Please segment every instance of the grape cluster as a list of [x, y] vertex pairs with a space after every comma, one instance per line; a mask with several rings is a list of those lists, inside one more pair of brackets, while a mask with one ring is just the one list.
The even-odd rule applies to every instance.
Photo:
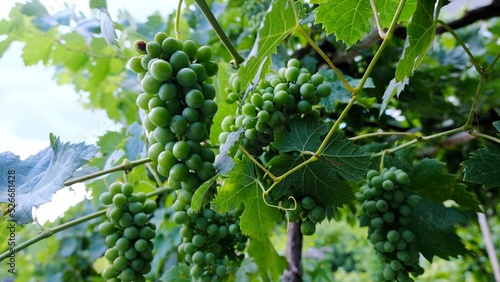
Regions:
[[363, 202], [362, 206], [363, 214], [360, 219], [361, 226], [369, 226], [369, 240], [373, 244], [377, 254], [383, 262], [385, 266], [379, 274], [379, 280], [384, 281], [413, 281], [409, 276], [409, 272], [414, 276], [421, 275], [424, 270], [418, 263], [419, 254], [413, 242], [415, 238], [415, 234], [406, 227], [412, 222], [412, 210], [420, 205], [422, 198], [417, 195], [409, 193], [403, 189], [410, 183], [408, 175], [403, 171], [392, 166], [390, 169], [384, 169], [382, 173], [372, 170], [367, 173], [367, 182], [356, 195], [359, 200]]
[[128, 183], [115, 182], [109, 186], [109, 191], [105, 192], [100, 195], [101, 202], [105, 205], [113, 205], [106, 211], [106, 216], [108, 220], [99, 225], [99, 233], [105, 237], [105, 241], [108, 249], [103, 256], [111, 263], [102, 273], [102, 277], [108, 281], [132, 281], [136, 282], [145, 281], [144, 275], [152, 269], [150, 264], [153, 259], [153, 255], [152, 251], [154, 246], [152, 240], [155, 236], [155, 225], [149, 222], [148, 216], [156, 210], [157, 206], [156, 201], [148, 200], [143, 192], [133, 193], [133, 186]]
[[325, 208], [321, 206], [316, 204], [314, 199], [310, 196], [306, 196], [299, 201], [297, 201], [296, 205], [289, 199], [282, 201], [282, 206], [287, 209], [287, 220], [291, 222], [302, 221], [301, 226], [301, 231], [303, 235], [309, 236], [314, 234], [316, 230], [316, 225], [322, 222], [326, 217], [326, 212]]
[[139, 41], [134, 42], [134, 49], [141, 54], [130, 59], [129, 66], [140, 78], [143, 92], [137, 98], [137, 105], [146, 112], [143, 122], [149, 144], [148, 155], [153, 160], [153, 165], [161, 176], [168, 177], [170, 186], [175, 189], [182, 189], [182, 182], [189, 182], [189, 187], [194, 182], [201, 183], [211, 178], [215, 173], [213, 162], [215, 158], [213, 151], [201, 147], [200, 143], [208, 138], [212, 119], [218, 108], [214, 100], [215, 94], [215, 89], [211, 83], [211, 79], [218, 71], [218, 65], [212, 60], [212, 49], [207, 46], [198, 47], [196, 43], [190, 40], [182, 42], [161, 32], [156, 34], [154, 40], [149, 42]]
[[242, 210], [233, 211], [229, 213], [219, 214], [208, 208], [199, 213], [193, 212], [190, 207], [178, 204], [173, 206], [175, 212], [173, 218], [176, 223], [182, 225], [180, 232], [183, 239], [182, 243], [178, 247], [178, 252], [191, 267], [190, 272], [191, 277], [203, 281], [220, 281], [230, 270], [226, 268], [229, 261], [235, 261], [242, 260], [244, 256], [242, 253], [246, 247], [247, 237], [242, 234], [239, 225], [239, 218]]
[[[241, 113], [236, 116], [226, 116], [223, 120], [221, 126], [223, 131], [218, 138], [221, 143], [225, 143], [228, 135], [243, 126], [244, 132], [243, 146], [252, 154], [257, 156], [263, 154], [263, 148], [267, 147], [273, 140], [273, 132], [276, 128], [286, 125], [289, 119], [295, 116], [303, 117], [309, 116], [317, 120], [320, 116], [320, 111], [313, 106], [319, 104], [321, 97], [328, 97], [332, 90], [330, 85], [324, 81], [324, 77], [320, 73], [311, 74], [306, 68], [301, 68], [298, 60], [292, 59], [287, 62], [287, 67], [280, 68], [277, 74], [267, 76], [241, 103]], [[231, 86], [226, 89], [226, 102], [233, 103], [240, 99], [245, 89], [241, 84], [241, 79], [237, 76], [231, 76], [229, 82]]]

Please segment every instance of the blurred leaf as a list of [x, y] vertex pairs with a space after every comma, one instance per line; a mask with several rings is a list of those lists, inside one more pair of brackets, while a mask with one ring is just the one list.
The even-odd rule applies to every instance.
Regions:
[[249, 258], [245, 258], [236, 272], [236, 281], [241, 282], [249, 282], [253, 281], [257, 278], [258, 270], [257, 266], [253, 259], [251, 257]]
[[462, 163], [464, 167], [464, 180], [470, 182], [478, 184], [482, 184], [485, 188], [500, 187], [500, 149], [496, 146], [492, 146], [488, 147], [482, 148], [472, 153], [470, 158]]
[[260, 277], [265, 281], [278, 281], [280, 277], [288, 266], [286, 259], [278, 254], [275, 249], [270, 242], [265, 244], [251, 239], [249, 245], [247, 249], [248, 255], [253, 258], [257, 265]]
[[387, 106], [389, 102], [394, 96], [395, 94], [398, 98], [400, 94], [403, 90], [404, 90], [405, 86], [409, 84], [409, 80], [407, 76], [401, 82], [397, 82], [395, 77], [392, 79], [384, 92], [384, 94], [382, 100], [381, 108], [379, 113], [379, 117], [383, 115]]
[[[57, 138], [55, 144], [26, 159], [21, 161], [19, 157], [10, 152], [0, 153], [0, 165], [2, 178], [0, 180], [0, 202], [8, 202], [11, 197], [7, 191], [9, 186], [15, 186], [15, 199], [17, 207], [13, 217], [17, 224], [22, 225], [33, 221], [32, 214], [32, 207], [37, 207], [52, 200], [52, 195], [57, 191], [64, 188], [64, 181], [71, 177], [75, 171], [90, 160], [97, 152], [99, 148], [93, 145], [62, 143]], [[9, 177], [12, 173], [8, 172], [15, 172], [15, 178]]]
[[244, 129], [240, 127], [238, 130], [230, 133], [227, 137], [226, 141], [220, 148], [220, 153], [216, 157], [214, 165], [217, 170], [221, 173], [221, 175], [225, 176], [232, 170], [235, 165], [234, 160], [233, 162], [234, 150], [238, 150]]
[[181, 263], [178, 265], [173, 267], [168, 270], [161, 276], [160, 281], [165, 282], [169, 282], [173, 281], [180, 282], [191, 282], [190, 269], [185, 263]]
[[212, 192], [210, 188], [212, 188], [215, 182], [219, 176], [221, 174], [216, 174], [210, 179], [205, 182], [197, 188], [192, 197], [191, 204], [191, 208], [194, 212], [198, 212], [199, 211], [203, 208], [212, 200], [213, 196], [213, 192], [212, 194], [212, 195], [208, 195], [208, 193]]
[[23, 53], [21, 56], [23, 59], [25, 65], [28, 66], [34, 65], [41, 61], [44, 65], [48, 64], [52, 53], [53, 47], [53, 42], [47, 39], [48, 35], [49, 38], [54, 36], [57, 30], [52, 30], [46, 34], [47, 36], [34, 36], [31, 40], [27, 41], [25, 46], [23, 49]]

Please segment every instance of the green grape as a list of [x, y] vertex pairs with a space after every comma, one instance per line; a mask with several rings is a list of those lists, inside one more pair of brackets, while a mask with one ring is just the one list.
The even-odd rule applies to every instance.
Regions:
[[115, 246], [116, 243], [119, 238], [121, 238], [121, 237], [118, 233], [114, 233], [107, 236], [106, 235], [105, 241], [107, 246], [111, 248], [111, 247]]
[[191, 140], [198, 141], [203, 141], [207, 136], [207, 131], [204, 124], [200, 122], [193, 122], [195, 123], [191, 123], [187, 129], [186, 133], [186, 137]]
[[370, 182], [372, 186], [372, 187], [379, 188], [383, 188], [382, 185], [382, 184], [384, 180], [381, 176], [376, 176], [372, 178]]
[[152, 160], [156, 162], [158, 159], [159, 154], [164, 150], [163, 145], [159, 143], [154, 143], [156, 144], [151, 145], [148, 150], [148, 155]]
[[395, 219], [395, 216], [393, 212], [389, 211], [386, 212], [385, 211], [382, 217], [385, 222], [391, 224], [389, 223], [393, 223]]
[[125, 269], [120, 273], [120, 277], [121, 281], [126, 282], [126, 281], [130, 282], [131, 281], [135, 281], [134, 279], [136, 278], [135, 271], [129, 268], [126, 269]]
[[148, 218], [146, 214], [142, 212], [140, 213], [135, 214], [133, 218], [134, 218], [134, 224], [137, 226], [143, 226], [148, 222]]
[[115, 248], [111, 247], [105, 252], [104, 256], [108, 261], [112, 261], [116, 259], [119, 255], [119, 251]]
[[199, 48], [197, 52], [197, 61], [202, 64], [206, 63], [210, 61], [212, 57], [212, 49], [208, 46], [203, 46]]
[[196, 170], [196, 174], [200, 179], [200, 180], [204, 182], [211, 178], [215, 175], [215, 168], [212, 162], [203, 162], [199, 165], [201, 166], [197, 169]]
[[384, 236], [382, 234], [378, 233], [374, 233], [376, 232], [372, 233], [369, 237], [370, 242], [373, 244], [375, 244], [376, 243], [384, 240]]
[[199, 234], [197, 234], [193, 236], [192, 241], [191, 241], [194, 246], [196, 247], [200, 247], [204, 244], [205, 240], [203, 236]]
[[409, 178], [407, 174], [403, 172], [401, 172], [396, 175], [396, 181], [401, 185], [408, 185], [410, 181], [409, 182]]
[[394, 201], [395, 201], [399, 203], [403, 202], [405, 197], [403, 192], [399, 190], [397, 190], [393, 192], [393, 197]]
[[123, 238], [119, 238], [116, 242], [115, 247], [118, 251], [125, 252], [130, 248], [131, 244], [130, 240], [126, 239], [128, 238], [121, 237]]
[[365, 203], [364, 201], [364, 206], [366, 210], [366, 211], [371, 212], [377, 211], [377, 205], [376, 207], [377, 202], [375, 201], [366, 201]]
[[193, 41], [191, 40], [185, 40], [183, 44], [183, 50], [189, 58], [193, 58], [196, 57], [197, 52], [198, 48], [197, 44]]
[[396, 272], [401, 270], [403, 265], [401, 263], [399, 260], [393, 260], [390, 262], [390, 266], [392, 270], [396, 271]]
[[199, 250], [192, 255], [192, 262], [198, 265], [203, 265], [201, 264], [205, 263], [205, 254]]
[[411, 215], [412, 214], [412, 210], [410, 206], [406, 205], [402, 205], [399, 207], [399, 211], [401, 215], [407, 217]]
[[200, 83], [204, 81], [207, 77], [207, 73], [204, 66], [200, 64], [194, 63], [196, 64], [190, 64], [188, 67], [194, 71], [196, 71], [195, 72], [197, 76], [197, 82]]
[[300, 64], [298, 60], [293, 58], [291, 59], [287, 62], [287, 67], [296, 67], [297, 69], [300, 68]]
[[177, 88], [174, 84], [170, 83], [165, 83], [160, 86], [158, 93], [159, 97], [161, 100], [166, 102], [171, 101], [176, 97], [177, 93]]
[[391, 253], [395, 251], [396, 247], [394, 243], [387, 241], [385, 242], [384, 243], [384, 251], [388, 253]]
[[382, 186], [384, 190], [391, 191], [394, 187], [394, 183], [390, 180], [384, 180], [382, 184]]
[[402, 232], [401, 237], [403, 240], [409, 243], [413, 241], [415, 237], [414, 233], [408, 230], [406, 230]]
[[124, 228], [131, 226], [134, 222], [133, 217], [130, 213], [123, 213], [119, 220], [119, 225]]
[[144, 200], [143, 209], [144, 213], [148, 214], [152, 214], [157, 208], [157, 203], [155, 201], [151, 200], [146, 200], [145, 202]]
[[376, 204], [377, 209], [381, 212], [385, 212], [389, 209], [389, 205], [386, 200], [380, 199], [382, 200], [378, 200]]
[[175, 139], [175, 134], [167, 127], [158, 127], [153, 131], [154, 137], [158, 143], [165, 144]]
[[372, 219], [370, 223], [371, 225], [372, 226], [377, 229], [381, 229], [383, 227], [384, 223], [384, 222], [383, 218], [379, 217], [376, 217]]
[[189, 68], [183, 68], [179, 70], [177, 74], [177, 80], [180, 85], [185, 86], [191, 86], [195, 85], [198, 79], [196, 73], [196, 72]]
[[98, 230], [99, 228], [99, 233], [104, 236], [107, 236], [113, 234], [115, 231], [115, 225], [110, 222], [104, 222], [100, 224]]
[[151, 110], [157, 107], [161, 108], [165, 106], [164, 102], [157, 96], [155, 96], [149, 100], [148, 105], [148, 109]]
[[147, 54], [153, 57], [157, 58], [161, 56], [162, 50], [160, 43], [153, 41], [151, 41], [146, 44], [146, 50]]
[[133, 71], [136, 73], [145, 73], [147, 70], [142, 66], [141, 59], [140, 57], [133, 57], [129, 60], [128, 65], [128, 67]]
[[306, 100], [302, 100], [298, 102], [297, 105], [298, 112], [302, 114], [307, 114], [311, 112], [312, 110], [312, 106], [310, 102]]
[[204, 66], [206, 71], [207, 77], [211, 77], [215, 76], [218, 72], [219, 69], [218, 64], [213, 61], [209, 61], [204, 64]]
[[169, 37], [165, 39], [164, 39], [162, 43], [162, 49], [165, 54], [170, 55], [171, 55], [178, 50], [182, 49], [181, 48], [178, 41], [175, 38]]
[[142, 40], [137, 40], [133, 42], [133, 48], [136, 53], [141, 54], [145, 54], [146, 52], [146, 42]]
[[130, 196], [129, 198], [129, 209], [131, 213], [136, 214], [143, 211], [143, 204], [139, 202], [136, 202], [130, 203]]
[[143, 91], [149, 94], [157, 94], [163, 82], [156, 79], [151, 75], [145, 75], [143, 79], [141, 80], [141, 84]]
[[114, 205], [118, 207], [122, 206], [123, 205], [127, 202], [127, 196], [121, 193], [114, 195], [112, 200]]
[[395, 279], [396, 275], [394, 270], [388, 265], [386, 265], [383, 270], [383, 277], [387, 280], [391, 280]]
[[408, 197], [407, 201], [407, 205], [411, 208], [415, 208], [419, 206], [422, 200], [422, 198], [420, 196], [416, 195], [412, 195]]
[[186, 119], [182, 116], [180, 115], [176, 115], [172, 117], [170, 123], [170, 129], [173, 133], [178, 134], [183, 134], [186, 130], [188, 127], [188, 123]]
[[109, 192], [103, 192], [99, 197], [100, 201], [105, 205], [109, 205], [113, 203], [112, 202], [113, 194]]
[[124, 183], [121, 188], [121, 193], [128, 197], [128, 196], [132, 195], [134, 189], [132, 185], [129, 183]]
[[139, 239], [137, 240], [136, 240], [133, 247], [137, 252], [142, 253], [146, 251], [148, 247], [148, 242], [144, 239]]
[[177, 163], [170, 168], [169, 178], [170, 176], [173, 180], [181, 182], [187, 179], [189, 174], [189, 170], [187, 166], [183, 163]]
[[177, 211], [176, 213], [175, 211], [173, 218], [175, 223], [178, 224], [182, 224], [186, 223], [188, 219], [187, 215], [185, 211]]
[[172, 76], [173, 72], [172, 66], [167, 62], [162, 60], [156, 60], [151, 64], [150, 71], [151, 75], [157, 80], [159, 81], [163, 81], [167, 80]]
[[139, 232], [139, 230], [134, 226], [128, 226], [130, 227], [125, 228], [123, 232], [123, 236], [128, 239], [132, 240], [136, 238], [138, 236]]
[[199, 265], [200, 264], [196, 264], [192, 266], [190, 270], [190, 276], [195, 279], [196, 279], [200, 278], [203, 274], [204, 270], [203, 266]]
[[173, 149], [172, 150], [173, 155], [178, 159], [182, 160], [189, 156], [190, 152], [190, 148], [189, 144], [185, 141], [184, 141], [180, 140], [182, 141], [177, 141], [174, 145]]
[[133, 248], [129, 248], [124, 254], [125, 258], [130, 261], [136, 258], [138, 254], [138, 252]]
[[288, 67], [285, 72], [285, 77], [287, 81], [292, 82], [296, 81], [300, 73], [300, 72], [299, 68], [292, 66], [290, 67]]
[[288, 93], [285, 91], [279, 91], [274, 94], [274, 102], [277, 106], [281, 106], [287, 103], [288, 99]]
[[398, 259], [404, 263], [408, 262], [410, 261], [410, 257], [408, 252], [406, 251], [398, 251], [397, 254], [396, 253]]
[[388, 241], [395, 243], [396, 242], [400, 239], [400, 235], [398, 231], [394, 230], [390, 230], [387, 234], [387, 237]]
[[311, 76], [311, 82], [314, 86], [318, 86], [324, 82], [324, 78], [321, 74], [317, 73]]
[[156, 234], [155, 230], [148, 226], [144, 226], [140, 229], [138, 238], [148, 240], [150, 240], [154, 238]]
[[185, 159], [185, 163], [187, 167], [191, 170], [195, 170], [199, 168], [202, 162], [201, 157], [197, 154], [191, 154]]
[[155, 126], [159, 127], [163, 127], [170, 123], [170, 122], [172, 118], [169, 112], [166, 108], [160, 107], [155, 107], [150, 111], [149, 115], [149, 119]]
[[194, 89], [192, 90], [191, 90], [186, 94], [185, 101], [188, 106], [195, 109], [200, 108], [203, 104], [204, 99], [205, 99], [203, 94], [201, 91]]
[[311, 220], [307, 219], [303, 221], [300, 228], [303, 235], [308, 236], [312, 235], [315, 233], [316, 229], [315, 225]]
[[313, 221], [313, 222], [318, 223], [322, 222], [326, 217], [326, 213], [324, 208], [320, 206], [315, 206], [309, 213], [308, 217]]
[[305, 83], [301, 85], [300, 90], [300, 94], [303, 96], [301, 97], [307, 98], [313, 96], [315, 93], [314, 85], [310, 83]]
[[148, 104], [150, 100], [155, 96], [150, 94], [145, 93], [141, 93], [137, 98], [136, 101], [136, 105], [137, 103], [138, 107], [144, 110], [149, 110]]
[[226, 266], [224, 265], [218, 265], [216, 269], [216, 274], [220, 277], [224, 277], [222, 276], [226, 275]]
[[154, 41], [160, 44], [160, 47], [162, 43], [167, 37], [168, 39], [168, 35], [164, 32], [159, 32], [155, 34]]
[[302, 207], [306, 210], [310, 210], [316, 206], [314, 199], [311, 197], [304, 197], [301, 202]]

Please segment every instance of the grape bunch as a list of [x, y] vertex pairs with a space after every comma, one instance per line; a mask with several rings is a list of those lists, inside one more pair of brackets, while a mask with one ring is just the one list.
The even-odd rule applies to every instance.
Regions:
[[110, 264], [102, 273], [102, 277], [108, 281], [132, 281], [136, 282], [145, 281], [144, 275], [152, 269], [150, 264], [153, 259], [153, 242], [151, 241], [156, 235], [156, 228], [154, 224], [149, 222], [148, 216], [152, 214], [157, 208], [156, 202], [151, 200], [146, 199], [146, 194], [142, 192], [133, 193], [133, 186], [128, 183], [114, 182], [109, 187], [109, 191], [105, 192], [100, 195], [101, 202], [105, 205], [110, 205], [106, 213], [107, 220], [99, 225], [99, 233], [105, 237], [105, 242], [108, 248], [104, 255]]
[[[330, 85], [324, 81], [324, 77], [320, 73], [311, 74], [306, 68], [301, 68], [298, 60], [292, 59], [287, 62], [287, 67], [280, 68], [277, 73], [266, 77], [256, 88], [248, 94], [244, 101], [240, 101], [241, 113], [236, 116], [226, 116], [223, 120], [221, 126], [223, 131], [218, 138], [221, 143], [225, 143], [228, 135], [242, 127], [244, 131], [243, 146], [253, 155], [259, 156], [263, 153], [265, 148], [273, 141], [273, 133], [275, 129], [287, 125], [289, 119], [293, 117], [304, 117], [308, 116], [316, 119], [320, 119], [320, 112], [315, 106], [319, 104], [321, 98], [330, 96], [332, 90]], [[241, 85], [241, 79], [237, 76], [231, 76], [229, 82], [231, 86], [226, 89], [226, 102], [233, 103], [242, 98], [245, 87]]]
[[303, 235], [309, 236], [314, 234], [316, 230], [316, 225], [322, 222], [326, 217], [326, 212], [325, 208], [320, 205], [317, 205], [312, 197], [308, 196], [304, 196], [300, 201], [297, 201], [296, 206], [290, 199], [286, 199], [282, 201], [282, 206], [287, 209], [287, 220], [290, 222], [295, 222], [301, 219], [301, 231]]
[[182, 243], [178, 247], [178, 253], [191, 266], [190, 273], [191, 277], [203, 281], [220, 281], [231, 270], [226, 267], [229, 261], [241, 261], [244, 256], [242, 253], [246, 247], [247, 237], [242, 234], [239, 225], [239, 220], [242, 210], [238, 210], [222, 214], [219, 214], [208, 208], [199, 213], [193, 212], [190, 207], [177, 204], [173, 206], [175, 212], [173, 218], [176, 223], [182, 225], [180, 233], [183, 239]]
[[149, 42], [139, 41], [134, 42], [134, 48], [140, 55], [131, 58], [129, 62], [130, 69], [137, 73], [140, 79], [143, 92], [137, 98], [137, 105], [147, 113], [143, 119], [143, 124], [149, 144], [148, 155], [153, 160], [153, 165], [159, 174], [169, 179], [169, 185], [174, 189], [182, 189], [182, 182], [204, 182], [216, 174], [213, 163], [215, 156], [211, 149], [201, 148], [200, 143], [208, 138], [212, 119], [218, 108], [214, 100], [215, 94], [215, 89], [211, 83], [211, 78], [218, 73], [218, 66], [212, 59], [212, 49], [207, 46], [198, 47], [196, 43], [190, 40], [182, 42], [161, 32], [156, 34], [154, 40]]
[[369, 241], [373, 244], [377, 254], [385, 265], [379, 275], [379, 281], [414, 281], [409, 276], [409, 272], [414, 276], [421, 275], [424, 270], [419, 264], [419, 253], [414, 244], [415, 234], [406, 227], [412, 222], [412, 210], [420, 205], [422, 198], [418, 195], [408, 193], [404, 188], [407, 187], [410, 181], [408, 175], [403, 171], [394, 167], [387, 169], [383, 169], [382, 173], [372, 170], [367, 173], [367, 182], [356, 195], [359, 200], [363, 202], [362, 206], [363, 214], [360, 219], [360, 226], [369, 226]]

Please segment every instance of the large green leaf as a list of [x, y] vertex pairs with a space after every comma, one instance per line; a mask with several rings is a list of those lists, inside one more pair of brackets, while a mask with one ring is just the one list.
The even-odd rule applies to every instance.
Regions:
[[[331, 163], [322, 158], [307, 165], [285, 178], [276, 185], [271, 192], [273, 199], [278, 200], [285, 196], [293, 195], [297, 198], [302, 198], [308, 196], [312, 197], [316, 202], [323, 206], [329, 206], [340, 207], [351, 202], [355, 197], [351, 187], [335, 173]], [[283, 154], [273, 159], [268, 165], [271, 172], [277, 176], [282, 175], [307, 160], [310, 156], [299, 155], [295, 156]]]
[[252, 82], [258, 81], [266, 72], [265, 69], [271, 62], [269, 57], [283, 41], [296, 27], [298, 24], [298, 17], [295, 11], [293, 1], [289, 0], [277, 0], [272, 3], [270, 10], [266, 15], [261, 29], [250, 53], [239, 73], [241, 80], [241, 85], [247, 86]]
[[263, 192], [258, 182], [254, 163], [249, 159], [245, 157], [240, 161], [236, 161], [236, 165], [232, 171], [228, 174], [227, 178], [219, 189], [217, 194], [212, 204], [212, 208], [220, 213], [232, 210], [244, 204], [244, 210], [241, 216], [240, 225], [242, 233], [247, 235], [254, 239], [264, 242], [268, 239], [269, 233], [274, 226], [275, 222], [281, 220], [281, 214], [278, 209], [268, 206], [264, 201], [262, 196]]
[[482, 184], [485, 188], [500, 187], [500, 148], [497, 146], [491, 146], [489, 147], [482, 148], [472, 153], [471, 154], [471, 158], [461, 163], [464, 167], [464, 180], [470, 182], [478, 184]]
[[284, 270], [287, 268], [288, 264], [285, 258], [279, 255], [276, 251], [274, 247], [270, 247], [271, 243], [269, 242], [265, 243], [265, 244], [259, 241], [251, 240], [247, 249], [248, 255], [253, 258], [257, 265], [260, 276], [264, 281], [278, 281]]
[[[370, 156], [350, 141], [343, 138], [343, 133], [335, 132], [327, 144], [320, 158], [329, 169], [334, 171], [347, 180], [354, 181], [359, 181], [363, 180], [368, 168], [370, 161]], [[301, 153], [308, 152], [315, 152], [320, 146], [325, 135], [328, 131], [326, 124], [318, 121], [306, 119], [291, 119], [289, 126], [289, 130], [282, 129], [275, 132], [275, 141], [272, 145], [281, 151], [288, 152], [296, 151]], [[300, 157], [300, 159], [305, 159], [305, 157]]]
[[28, 66], [34, 65], [41, 61], [45, 65], [47, 65], [50, 59], [53, 49], [53, 42], [46, 37], [51, 37], [55, 35], [55, 29], [51, 29], [46, 36], [36, 36], [27, 41], [25, 46], [23, 49], [23, 53], [21, 56], [23, 59], [25, 65]]
[[450, 257], [456, 257], [465, 254], [467, 251], [460, 238], [457, 234], [454, 225], [466, 223], [469, 219], [462, 211], [454, 208], [445, 208], [442, 204], [424, 199], [420, 205], [414, 209], [412, 215], [413, 220], [407, 228], [415, 234], [415, 244], [417, 248], [426, 259], [432, 262], [433, 256], [437, 256], [447, 260]]
[[434, 38], [436, 26], [435, 19], [442, 4], [440, 0], [436, 6], [435, 1], [419, 0], [415, 11], [407, 28], [407, 40], [401, 57], [396, 70], [396, 82], [402, 82], [406, 78], [410, 77], [415, 70], [425, 57], [428, 50]]
[[[377, 12], [379, 13], [379, 17], [381, 24], [383, 28], [388, 28], [393, 19], [398, 6], [400, 2], [399, 0], [375, 0], [375, 4], [377, 8]], [[417, 0], [407, 0], [400, 16], [399, 17], [398, 22], [409, 21], [414, 12], [416, 8]]]
[[450, 199], [455, 201], [458, 204], [466, 208], [470, 208], [479, 211], [479, 204], [474, 194], [473, 194], [465, 190], [466, 186], [457, 182], [457, 178], [456, 175], [447, 173], [444, 171], [446, 164], [434, 159], [427, 159], [427, 158], [420, 161], [414, 168], [410, 174], [411, 182], [409, 188], [419, 194], [439, 202], [443, 202]]
[[328, 34], [334, 33], [337, 39], [344, 41], [347, 46], [350, 47], [363, 37], [371, 28], [370, 19], [374, 16], [368, 0], [328, 0], [319, 6], [316, 10], [316, 16], [315, 23], [321, 23]]

